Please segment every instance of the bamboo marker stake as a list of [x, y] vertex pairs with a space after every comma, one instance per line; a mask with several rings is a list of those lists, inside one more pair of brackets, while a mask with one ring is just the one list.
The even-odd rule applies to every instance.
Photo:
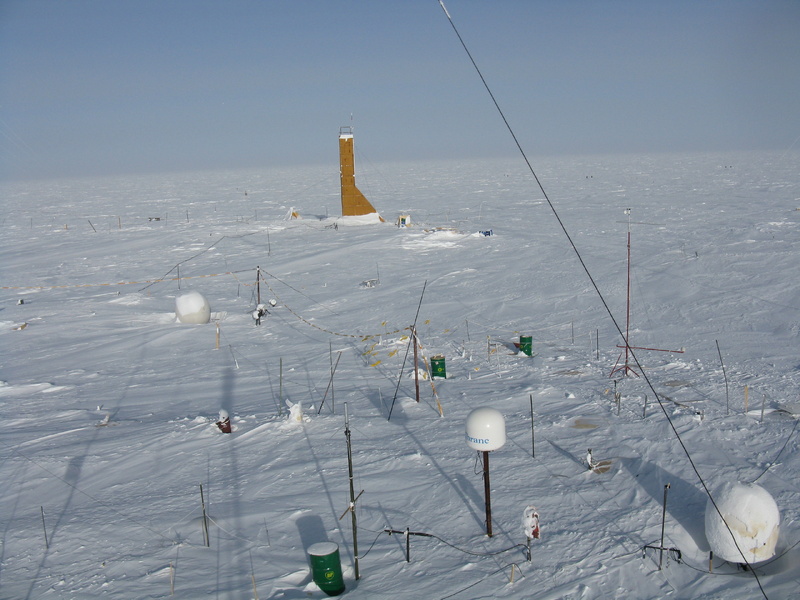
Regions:
[[745, 384], [744, 391], [744, 412], [746, 415], [748, 411], [749, 401], [749, 386]]
[[510, 583], [512, 583], [513, 585], [514, 579], [515, 565], [513, 562], [512, 565], [510, 579]]
[[216, 322], [216, 344], [215, 349], [219, 350], [220, 346], [220, 329], [219, 322]]

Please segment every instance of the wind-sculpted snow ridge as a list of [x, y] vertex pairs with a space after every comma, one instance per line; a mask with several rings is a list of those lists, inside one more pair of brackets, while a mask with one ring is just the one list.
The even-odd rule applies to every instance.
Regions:
[[[248, 171], [5, 185], [0, 305], [2, 454], [0, 598], [200, 598], [327, 598], [312, 581], [306, 548], [320, 540], [338, 543], [349, 598], [754, 598], [760, 594], [751, 574], [710, 554], [703, 522], [708, 499], [679, 449], [656, 400], [637, 375], [608, 377], [625, 349], [561, 234], [519, 163], [493, 162], [384, 165], [385, 188], [373, 181], [369, 191], [389, 223], [337, 223], [336, 174], [330, 190], [304, 190], [297, 182], [322, 180], [323, 170]], [[781, 523], [775, 559], [754, 566], [769, 598], [791, 598], [798, 592], [800, 500], [797, 412], [800, 261], [796, 257], [800, 230], [798, 154], [543, 158], [536, 167], [619, 322], [625, 323], [627, 215], [631, 207], [631, 345], [684, 352], [636, 351], [707, 483], [755, 482], [776, 499]], [[497, 408], [505, 418], [508, 442], [491, 456], [491, 502], [494, 536], [487, 538], [481, 464], [465, 440], [465, 418], [474, 408]], [[184, 325], [175, 320], [176, 300], [190, 288], [204, 295], [212, 311], [208, 324]], [[348, 404], [355, 488], [360, 579], [356, 581], [343, 405]], [[527, 560], [523, 512], [535, 505], [542, 528]], [[410, 330], [418, 308], [420, 400], [417, 404]], [[445, 359], [447, 378], [428, 378], [431, 357]], [[231, 434], [222, 433], [215, 423], [222, 409], [231, 416]], [[662, 508], [667, 484], [664, 554], [659, 554]], [[533, 337], [533, 357], [519, 352], [520, 335]], [[411, 227], [395, 228], [393, 212], [411, 216]], [[259, 326], [251, 316], [259, 301], [267, 307]], [[155, 282], [147, 285], [83, 286], [125, 281]], [[431, 535], [388, 535], [386, 529]], [[283, 220], [292, 207], [302, 218]]]

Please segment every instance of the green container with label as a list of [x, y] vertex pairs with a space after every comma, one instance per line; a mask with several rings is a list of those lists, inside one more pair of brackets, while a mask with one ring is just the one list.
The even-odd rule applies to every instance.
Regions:
[[528, 356], [532, 356], [532, 336], [520, 336], [520, 351]]
[[307, 549], [310, 559], [313, 582], [324, 592], [330, 596], [340, 595], [345, 589], [338, 546], [335, 542], [317, 542]]
[[431, 358], [431, 377], [432, 379], [437, 377], [446, 378], [446, 366], [445, 357], [442, 355], [438, 355]]

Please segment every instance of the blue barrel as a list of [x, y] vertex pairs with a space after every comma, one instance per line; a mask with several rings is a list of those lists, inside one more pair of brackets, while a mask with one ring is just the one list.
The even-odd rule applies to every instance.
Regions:
[[307, 549], [310, 559], [313, 582], [324, 592], [330, 596], [340, 595], [345, 589], [342, 572], [338, 545], [333, 542], [317, 542]]

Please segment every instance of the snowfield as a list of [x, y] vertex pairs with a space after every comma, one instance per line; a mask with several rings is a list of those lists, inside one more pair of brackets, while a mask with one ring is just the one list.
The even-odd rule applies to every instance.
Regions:
[[[623, 333], [626, 322], [627, 231], [631, 230], [631, 345], [640, 364], [625, 378], [623, 341], [522, 160], [389, 164], [357, 175], [360, 188], [387, 222], [340, 219], [336, 166], [7, 183], [0, 187], [3, 200], [0, 411], [4, 425], [0, 445], [0, 599], [152, 598], [289, 599], [327, 597], [312, 580], [306, 548], [328, 540], [340, 546], [346, 597], [357, 599], [660, 599], [800, 598], [800, 153], [762, 153], [541, 158], [531, 161]], [[728, 482], [757, 483], [772, 495], [781, 514], [776, 556], [747, 571], [710, 554], [704, 528], [707, 496], [681, 444], [711, 491]], [[486, 535], [481, 456], [465, 444], [465, 420], [473, 408], [497, 408], [506, 419], [507, 443], [491, 454], [492, 538]], [[408, 329], [415, 320], [423, 357], [445, 356], [447, 379], [421, 379], [417, 404]], [[189, 325], [176, 320], [176, 296], [197, 291], [210, 303], [210, 323]], [[357, 518], [357, 552], [351, 522], [345, 408], [349, 418]], [[540, 515], [541, 534], [527, 555], [522, 513], [533, 504]], [[234, 432], [224, 435], [215, 424], [221, 409], [229, 412]], [[517, 352], [520, 335], [532, 335], [534, 357]], [[269, 312], [258, 327], [252, 316], [260, 295]], [[591, 472], [584, 461], [590, 447], [599, 468]], [[400, 214], [411, 215], [411, 227], [394, 225]], [[659, 550], [665, 496], [664, 553]]]

